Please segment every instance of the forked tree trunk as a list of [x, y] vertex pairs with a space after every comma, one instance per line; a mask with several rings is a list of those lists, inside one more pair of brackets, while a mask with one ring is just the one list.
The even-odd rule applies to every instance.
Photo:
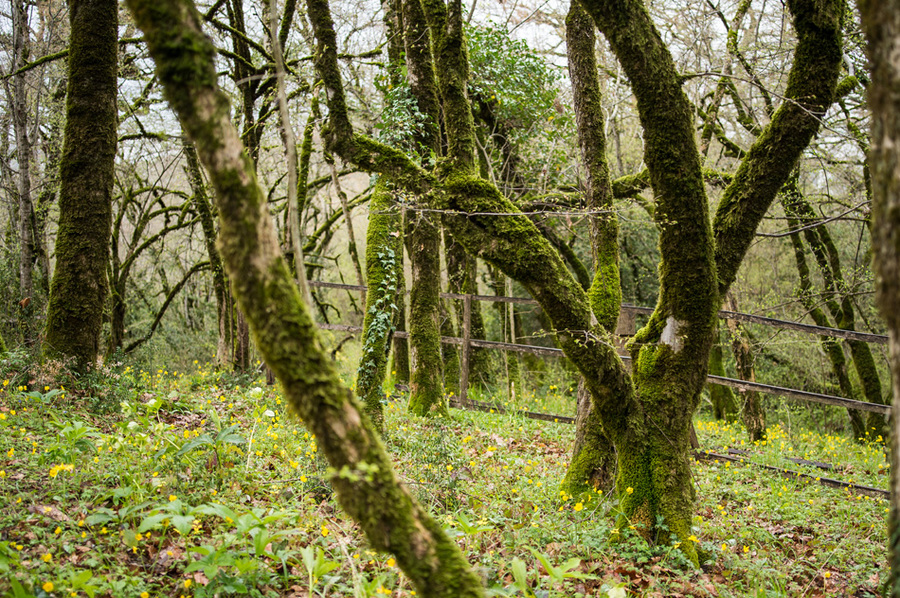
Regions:
[[868, 100], [872, 114], [871, 147], [869, 158], [873, 196], [872, 229], [877, 299], [888, 325], [893, 392], [893, 406], [891, 422], [891, 505], [888, 520], [888, 546], [890, 570], [887, 587], [888, 595], [894, 598], [900, 596], [900, 309], [900, 176], [900, 73], [900, 2], [896, 0], [863, 0], [859, 3], [868, 42], [868, 54], [873, 68]]
[[202, 32], [199, 14], [190, 0], [133, 0], [128, 3], [138, 26], [142, 29], [166, 96], [193, 142], [211, 178], [219, 201], [220, 247], [239, 304], [250, 321], [262, 355], [281, 381], [288, 401], [320, 441], [326, 458], [339, 474], [331, 478], [341, 505], [360, 525], [374, 549], [392, 552], [420, 595], [431, 597], [479, 597], [483, 595], [480, 582], [463, 558], [457, 546], [397, 480], [390, 461], [370, 421], [359, 404], [342, 385], [333, 362], [322, 349], [318, 332], [280, 251], [276, 231], [267, 210], [266, 197], [257, 182], [253, 166], [230, 119], [228, 98], [217, 88], [213, 44]]
[[82, 370], [93, 366], [98, 356], [103, 314], [108, 290], [107, 271], [109, 258], [112, 217], [111, 199], [117, 138], [117, 64], [118, 4], [113, 0], [69, 0], [69, 13], [71, 31], [69, 45], [69, 74], [63, 152], [60, 165], [60, 218], [56, 246], [56, 266], [51, 285], [44, 353], [47, 357], [72, 360], [75, 367]]
[[309, 15], [317, 40], [316, 67], [330, 105], [326, 146], [360, 168], [388, 175], [397, 186], [427, 199], [446, 212], [444, 222], [467, 251], [495, 265], [522, 284], [539, 303], [554, 325], [560, 346], [584, 376], [604, 428], [617, 448], [621, 523], [631, 522], [664, 541], [675, 534], [688, 558], [697, 563], [696, 547], [690, 537], [693, 497], [689, 456], [691, 420], [704, 381], [720, 297], [727, 291], [762, 218], [800, 154], [819, 127], [819, 117], [831, 101], [841, 58], [837, 1], [790, 0], [799, 42], [784, 102], [745, 159], [719, 205], [714, 229], [710, 226], [691, 109], [681, 89], [682, 78], [640, 0], [584, 1], [589, 13], [607, 37], [632, 83], [644, 129], [645, 157], [656, 199], [654, 214], [660, 229], [660, 301], [647, 326], [632, 339], [633, 376], [629, 376], [615, 350], [610, 332], [591, 323], [592, 313], [588, 296], [574, 279], [557, 253], [524, 215], [496, 216], [516, 209], [494, 186], [479, 177], [474, 164], [475, 133], [467, 90], [468, 60], [463, 34], [462, 7], [460, 1], [425, 3], [447, 139], [447, 157], [434, 174], [425, 171], [401, 153], [355, 133], [349, 119], [337, 57], [337, 42], [327, 0], [310, 0]]

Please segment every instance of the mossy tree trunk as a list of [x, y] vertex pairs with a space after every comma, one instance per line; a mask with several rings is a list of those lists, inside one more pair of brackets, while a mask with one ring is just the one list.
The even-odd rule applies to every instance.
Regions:
[[[443, 370], [441, 341], [440, 260], [441, 231], [439, 216], [414, 208], [408, 212], [407, 247], [411, 265], [410, 319], [409, 323], [411, 363], [411, 373], [409, 411], [418, 415], [448, 415], [443, 386]], [[420, 0], [402, 0], [402, 19], [409, 87], [420, 111], [426, 118], [424, 129], [416, 138], [417, 146], [425, 148], [424, 153], [439, 156], [441, 152], [440, 129], [440, 110], [432, 65], [431, 50]]]
[[[606, 156], [605, 126], [595, 52], [596, 41], [593, 21], [578, 1], [572, 1], [566, 21], [566, 33], [568, 68], [572, 83], [578, 138], [584, 172], [586, 207], [594, 213], [590, 216], [590, 230], [594, 275], [588, 293], [593, 314], [600, 326], [608, 333], [615, 334], [621, 301], [618, 242], [618, 225], [613, 208], [613, 196]], [[568, 493], [576, 496], [591, 488], [611, 491], [616, 471], [616, 453], [582, 379], [578, 386], [576, 417], [576, 436], [572, 458], [562, 487]]]
[[366, 241], [366, 276], [368, 287], [362, 337], [362, 353], [357, 373], [356, 394], [364, 403], [366, 412], [377, 428], [382, 429], [384, 393], [382, 389], [397, 305], [399, 271], [402, 266], [402, 222], [397, 204], [382, 177], [376, 184], [370, 203], [370, 211]]
[[440, 229], [429, 214], [421, 212], [413, 212], [408, 223], [406, 245], [410, 256], [412, 281], [409, 299], [409, 339], [411, 368], [409, 411], [420, 416], [448, 414], [443, 394], [443, 366], [440, 337], [441, 333], [440, 320], [441, 309], [440, 298]]
[[872, 227], [874, 262], [876, 274], [876, 296], [889, 330], [893, 396], [890, 439], [891, 447], [891, 505], [888, 520], [888, 552], [890, 569], [886, 594], [893, 598], [900, 596], [900, 312], [897, 308], [900, 303], [900, 175], [900, 95], [900, 57], [897, 52], [900, 42], [900, 3], [896, 0], [860, 0], [859, 5], [866, 34], [872, 75], [868, 95], [868, 103], [872, 112], [869, 160], [873, 198]]
[[117, 136], [117, 43], [118, 23], [117, 2], [110, 0], [69, 0], [70, 32], [69, 70], [63, 152], [60, 164], [60, 218], [56, 244], [56, 266], [51, 286], [44, 351], [46, 357], [72, 361], [77, 369], [83, 370], [94, 366], [99, 352], [103, 313], [108, 290], [107, 272], [110, 250], [111, 204]]
[[[455, 545], [395, 477], [390, 460], [371, 423], [356, 400], [341, 383], [334, 364], [323, 349], [315, 325], [279, 249], [276, 231], [266, 206], [266, 198], [257, 181], [253, 165], [231, 121], [228, 99], [217, 87], [213, 44], [202, 32], [199, 14], [190, 0], [133, 0], [128, 3], [137, 24], [142, 29], [167, 97], [209, 173], [219, 201], [220, 234], [219, 245], [238, 302], [250, 322], [261, 353], [281, 381], [287, 400], [320, 441], [325, 455], [338, 473], [331, 480], [343, 509], [359, 523], [374, 549], [392, 552], [420, 595], [432, 597], [482, 597], [481, 584]], [[310, 14], [323, 11], [319, 0], [310, 1]], [[336, 45], [333, 39], [327, 51], [334, 52]]]
[[474, 126], [466, 89], [468, 69], [460, 1], [429, 0], [425, 3], [447, 136], [447, 155], [432, 175], [401, 153], [353, 132], [336, 58], [334, 30], [326, 0], [317, 0], [310, 7], [310, 18], [318, 44], [316, 69], [326, 89], [330, 111], [325, 143], [358, 167], [388, 175], [398, 187], [427, 198], [433, 207], [449, 211], [443, 222], [470, 253], [498, 267], [519, 282], [539, 302], [552, 323], [565, 354], [582, 372], [603, 426], [618, 451], [618, 487], [622, 520], [642, 524], [647, 534], [662, 520], [669, 532], [656, 536], [664, 541], [672, 534], [682, 539], [682, 550], [696, 562], [695, 545], [689, 540], [693, 492], [689, 458], [691, 420], [705, 377], [720, 296], [728, 290], [758, 225], [804, 147], [818, 128], [818, 118], [830, 103], [840, 63], [839, 13], [837, 0], [822, 3], [811, 0], [789, 1], [799, 41], [784, 103], [748, 154], [723, 197], [714, 229], [710, 226], [690, 106], [681, 89], [681, 77], [642, 3], [636, 0], [582, 2], [613, 47], [633, 86], [644, 130], [645, 155], [656, 200], [654, 213], [660, 228], [660, 300], [649, 324], [632, 339], [633, 373], [630, 377], [614, 348], [612, 335], [601, 326], [593, 326], [590, 300], [559, 256], [523, 214], [502, 217], [481, 215], [514, 212], [516, 208], [492, 185], [479, 177], [474, 162]]

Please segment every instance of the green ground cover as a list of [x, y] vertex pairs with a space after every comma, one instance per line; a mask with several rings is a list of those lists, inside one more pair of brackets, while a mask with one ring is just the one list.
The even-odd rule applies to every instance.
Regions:
[[[9, 376], [0, 390], [0, 592], [13, 596], [252, 596], [407, 597], [415, 595], [389, 555], [374, 553], [334, 501], [316, 441], [285, 409], [277, 387], [266, 387], [262, 379], [227, 377], [197, 363], [190, 372], [136, 371], [120, 365], [75, 393], [32, 376]], [[572, 498], [559, 492], [573, 439], [572, 426], [523, 419], [514, 408], [566, 414], [573, 410], [574, 388], [548, 383], [538, 391], [525, 393], [507, 414], [452, 411], [452, 418], [429, 420], [408, 416], [405, 395], [395, 392], [386, 405], [386, 440], [401, 478], [454, 535], [472, 563], [497, 595], [545, 597], [608, 596], [876, 596], [885, 572], [885, 500], [817, 485], [815, 475], [884, 488], [887, 482], [887, 462], [881, 444], [857, 445], [842, 437], [782, 424], [770, 427], [767, 442], [749, 444], [741, 427], [699, 417], [695, 424], [702, 447], [745, 449], [747, 460], [809, 473], [813, 479], [787, 479], [748, 465], [701, 459], [694, 468], [698, 499], [693, 535], [704, 556], [702, 569], [691, 569], [675, 546], [649, 546], [633, 529], [613, 529], [614, 498], [599, 492]], [[786, 459], [791, 456], [835, 464], [834, 472], [801, 466]]]

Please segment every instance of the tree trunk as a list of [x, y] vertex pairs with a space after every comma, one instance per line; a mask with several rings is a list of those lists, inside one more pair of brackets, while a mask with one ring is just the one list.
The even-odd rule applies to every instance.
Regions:
[[[590, 302], [557, 253], [524, 215], [495, 216], [517, 210], [495, 187], [478, 176], [474, 163], [475, 132], [467, 94], [468, 68], [461, 3], [426, 2], [447, 140], [447, 156], [435, 173], [429, 173], [400, 152], [353, 132], [337, 61], [336, 36], [326, 0], [314, 0], [308, 13], [317, 39], [316, 69], [328, 97], [329, 123], [324, 140], [327, 147], [363, 169], [389, 175], [397, 186], [427, 199], [445, 211], [444, 223], [471, 254], [494, 264], [523, 285], [550, 317], [560, 346], [584, 376], [605, 430], [617, 448], [619, 460], [618, 487], [623, 522], [642, 523], [648, 538], [661, 521], [669, 531], [656, 535], [664, 542], [674, 533], [687, 557], [697, 563], [696, 547], [690, 537], [692, 495], [689, 454], [691, 421], [705, 379], [720, 294], [726, 293], [760, 222], [793, 165], [818, 128], [819, 118], [831, 101], [841, 58], [837, 2], [789, 1], [799, 41], [784, 103], [745, 159], [720, 204], [714, 237], [709, 221], [691, 108], [681, 89], [683, 80], [640, 0], [586, 1], [587, 9], [610, 42], [633, 86], [644, 130], [645, 159], [656, 198], [654, 214], [660, 229], [660, 300], [650, 321], [630, 342], [634, 374], [629, 377], [606, 329], [592, 325]], [[718, 269], [713, 254], [723, 256]]]
[[[26, 346], [31, 347], [35, 340], [35, 328], [32, 315], [35, 309], [33, 275], [35, 258], [34, 215], [31, 184], [32, 145], [28, 132], [28, 111], [26, 93], [26, 73], [21, 73], [13, 76], [12, 113], [16, 144], [18, 212], [19, 220], [17, 224], [20, 248], [19, 271], [19, 283], [22, 309], [20, 326], [23, 332], [23, 340]], [[12, 70], [16, 71], [27, 63], [29, 32], [26, 3], [22, 0], [12, 0], [13, 30], [13, 59]]]
[[[713, 414], [716, 420], [724, 420], [728, 422], [732, 422], [736, 420], [738, 410], [733, 391], [728, 387], [716, 384], [707, 384], [713, 408]], [[709, 368], [710, 374], [725, 377], [725, 372], [723, 358], [723, 350], [720, 342], [716, 342], [711, 350]]]
[[[855, 330], [855, 315], [851, 297], [847, 295], [838, 252], [825, 223], [815, 226], [808, 226], [818, 218], [813, 209], [799, 189], [799, 174], [796, 170], [785, 186], [782, 196], [782, 201], [790, 230], [801, 231], [818, 266], [824, 282], [824, 288], [821, 294], [813, 292], [800, 231], [791, 234], [800, 282], [801, 300], [817, 325], [848, 330]], [[863, 400], [879, 404], [884, 404], [880, 378], [869, 345], [859, 341], [847, 341], [852, 362], [862, 387]], [[874, 413], [866, 414], [860, 411], [848, 409], [854, 438], [858, 441], [873, 441], [878, 437], [887, 438], [886, 421], [882, 415]], [[845, 397], [859, 400], [859, 393], [851, 383], [843, 347], [837, 340], [831, 337], [823, 337], [822, 342]], [[823, 298], [832, 321], [819, 306]]]
[[[410, 380], [409, 349], [408, 338], [402, 338], [394, 335], [393, 342], [392, 369], [394, 384], [408, 384]], [[402, 243], [399, 256], [397, 306], [394, 325], [396, 330], [407, 332], [406, 305], [406, 287], [402, 250]]]
[[869, 106], [872, 112], [871, 129], [871, 147], [869, 157], [873, 196], [872, 228], [877, 300], [888, 326], [893, 394], [891, 425], [891, 505], [888, 520], [888, 547], [890, 570], [887, 587], [888, 595], [894, 598], [900, 596], [900, 309], [900, 175], [900, 97], [900, 55], [896, 52], [900, 44], [900, 3], [896, 0], [861, 0], [859, 4], [867, 38], [872, 77], [868, 97]]
[[[410, 331], [411, 375], [409, 411], [418, 415], [444, 415], [448, 413], [443, 394], [443, 373], [441, 353], [440, 300], [441, 279], [440, 272], [440, 255], [441, 233], [438, 216], [422, 210], [408, 211], [407, 252], [410, 257], [412, 282], [410, 297]], [[427, 116], [422, 132], [415, 137], [416, 144], [436, 156], [441, 154], [439, 104], [428, 36], [422, 13], [422, 4], [415, 0], [402, 0], [402, 18], [409, 85], [421, 113]]]
[[56, 266], [51, 286], [44, 353], [47, 357], [72, 361], [79, 371], [92, 367], [98, 356], [104, 309], [108, 289], [107, 272], [110, 250], [111, 218], [111, 199], [117, 138], [117, 61], [118, 5], [113, 0], [69, 0], [69, 16], [71, 25], [66, 120], [60, 172], [60, 218], [56, 246]]
[[[566, 32], [568, 67], [572, 82], [578, 138], [586, 184], [585, 195], [587, 208], [593, 212], [589, 219], [594, 275], [588, 293], [593, 317], [607, 333], [618, 333], [617, 326], [622, 298], [619, 272], [618, 225], [613, 209], [613, 197], [606, 155], [606, 142], [598, 72], [595, 55], [596, 42], [593, 22], [578, 0], [573, 0], [566, 21]], [[602, 419], [580, 381], [577, 406], [576, 439], [572, 457], [563, 486], [569, 494], [577, 495], [592, 487], [610, 492], [615, 474], [615, 448], [603, 428]]]
[[362, 337], [362, 352], [357, 374], [356, 393], [365, 405], [364, 409], [378, 429], [382, 430], [384, 393], [382, 389], [397, 305], [398, 285], [398, 274], [402, 264], [402, 222], [397, 204], [383, 180], [379, 179], [372, 196], [366, 241], [366, 276], [368, 287]]
[[440, 334], [440, 230], [427, 213], [413, 211], [409, 218], [407, 237], [407, 249], [412, 265], [411, 278], [409, 336], [411, 364], [410, 398], [409, 411], [419, 416], [448, 414], [443, 394], [443, 373]]
[[216, 304], [217, 337], [216, 366], [220, 368], [227, 365], [229, 357], [229, 343], [231, 323], [231, 312], [225, 272], [216, 244], [215, 214], [214, 207], [209, 197], [199, 161], [193, 144], [186, 139], [182, 142], [187, 164], [187, 172], [192, 192], [191, 202], [199, 217], [213, 277], [213, 288]]
[[[277, 235], [267, 209], [265, 196], [256, 180], [254, 169], [230, 120], [228, 100], [216, 87], [215, 48], [203, 34], [197, 9], [187, 0], [132, 0], [128, 3], [137, 24], [141, 27], [169, 101], [198, 150], [198, 154], [210, 174], [220, 205], [220, 248], [238, 301], [252, 323], [261, 353], [281, 381], [287, 399], [322, 444], [323, 452], [338, 474], [331, 479], [342, 507], [359, 523], [374, 549], [394, 552], [399, 565], [423, 597], [482, 597], [481, 585], [456, 546], [396, 478], [390, 460], [368, 418], [341, 383], [335, 366], [322, 349], [319, 335], [278, 247]], [[309, 14], [322, 14], [323, 6], [315, 0], [309, 3]]]

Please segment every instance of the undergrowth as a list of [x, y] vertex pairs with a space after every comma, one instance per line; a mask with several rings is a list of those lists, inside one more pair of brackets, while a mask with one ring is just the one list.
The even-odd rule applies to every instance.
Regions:
[[[85, 384], [55, 385], [9, 368], [0, 390], [0, 590], [12, 596], [249, 596], [410, 597], [414, 592], [390, 555], [375, 553], [335, 502], [315, 437], [287, 413], [278, 387], [266, 387], [262, 380], [225, 376], [200, 363], [190, 372], [137, 371], [118, 363]], [[540, 391], [524, 393], [515, 404], [484, 393], [474, 397], [502, 405], [507, 413], [452, 412], [452, 417], [427, 420], [406, 415], [406, 396], [395, 391], [385, 405], [385, 438], [400, 478], [451, 533], [494, 595], [537, 597], [623, 596], [875, 596], [885, 568], [885, 500], [820, 486], [814, 479], [786, 479], [747, 464], [702, 460], [693, 465], [698, 498], [692, 533], [706, 560], [694, 570], [675, 545], [650, 546], [632, 529], [614, 530], [610, 514], [616, 498], [598, 492], [575, 500], [559, 492], [573, 440], [572, 426], [522, 418], [516, 410], [572, 413], [575, 388], [548, 382]], [[823, 475], [823, 470], [786, 460], [790, 456], [833, 464], [826, 476], [881, 488], [887, 484], [887, 463], [881, 444], [861, 445], [806, 429], [771, 427], [765, 443], [748, 444], [741, 426], [700, 419], [695, 424], [703, 448], [736, 449], [749, 461]]]

